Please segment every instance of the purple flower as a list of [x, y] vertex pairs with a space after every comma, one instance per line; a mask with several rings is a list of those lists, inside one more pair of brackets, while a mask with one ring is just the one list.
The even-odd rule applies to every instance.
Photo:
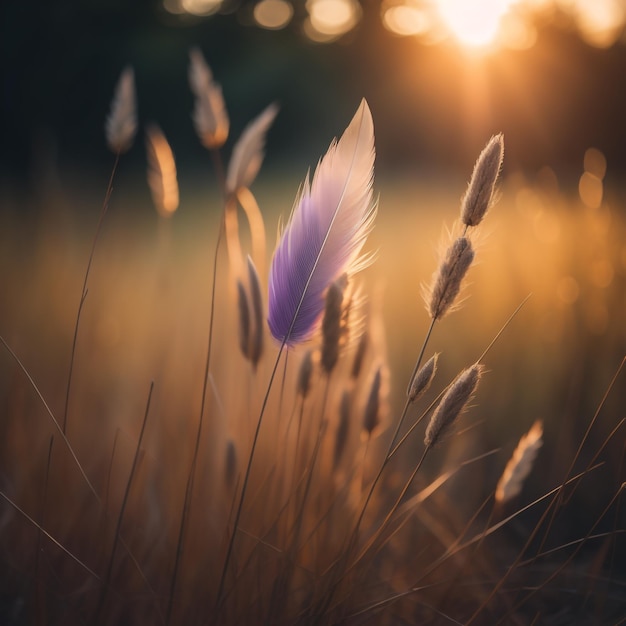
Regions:
[[350, 124], [339, 141], [333, 141], [316, 169], [311, 186], [307, 176], [296, 202], [293, 213], [277, 245], [272, 261], [269, 278], [269, 308], [268, 323], [273, 336], [288, 345], [293, 345], [308, 339], [316, 328], [324, 307], [324, 294], [330, 283], [345, 273], [352, 273], [362, 268], [370, 259], [358, 257], [373, 223], [376, 208], [372, 202], [373, 169], [375, 152], [372, 116], [364, 99]]

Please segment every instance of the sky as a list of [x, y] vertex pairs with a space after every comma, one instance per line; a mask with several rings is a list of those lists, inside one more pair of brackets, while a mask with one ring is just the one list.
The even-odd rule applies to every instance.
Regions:
[[140, 124], [159, 123], [180, 161], [193, 163], [201, 152], [191, 122], [192, 98], [187, 81], [190, 48], [199, 47], [222, 86], [232, 122], [233, 138], [269, 103], [277, 101], [281, 109], [270, 135], [267, 165], [279, 170], [324, 151], [330, 139], [344, 128], [364, 96], [374, 115], [379, 171], [404, 172], [419, 167], [424, 172], [467, 167], [489, 136], [500, 131], [506, 135], [507, 167], [532, 174], [547, 166], [564, 178], [578, 176], [585, 151], [593, 146], [608, 159], [607, 181], [619, 182], [626, 163], [626, 36], [626, 6], [618, 0], [480, 0], [394, 0], [358, 2], [354, 0], [264, 0], [254, 3], [227, 0], [75, 0], [3, 2], [0, 39], [3, 60], [1, 113], [0, 180], [27, 182], [44, 161], [91, 170], [108, 158], [102, 131], [116, 81], [125, 66], [132, 65], [136, 74]]

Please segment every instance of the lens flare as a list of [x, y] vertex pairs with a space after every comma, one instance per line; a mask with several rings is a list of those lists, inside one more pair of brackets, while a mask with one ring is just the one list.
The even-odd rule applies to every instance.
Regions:
[[439, 0], [437, 4], [438, 13], [447, 27], [459, 42], [470, 47], [483, 47], [493, 43], [499, 32], [501, 19], [509, 10], [515, 0], [475, 0], [471, 2], [464, 0]]

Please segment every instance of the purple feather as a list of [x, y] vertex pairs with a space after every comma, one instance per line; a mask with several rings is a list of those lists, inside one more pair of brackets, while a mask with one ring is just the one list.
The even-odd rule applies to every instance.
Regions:
[[372, 116], [364, 99], [350, 124], [339, 141], [333, 141], [316, 169], [311, 186], [307, 177], [298, 198], [290, 220], [281, 236], [273, 256], [269, 278], [269, 310], [268, 321], [271, 332], [276, 339], [289, 345], [294, 345], [309, 338], [316, 328], [324, 307], [324, 295], [329, 284], [343, 274], [359, 271], [369, 259], [358, 258], [365, 240], [372, 227], [376, 209], [372, 202], [373, 169], [375, 152]]

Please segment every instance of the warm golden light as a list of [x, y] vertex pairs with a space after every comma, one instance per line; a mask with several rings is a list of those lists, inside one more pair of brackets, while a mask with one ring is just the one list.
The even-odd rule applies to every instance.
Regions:
[[[421, 44], [438, 44], [451, 37], [467, 48], [491, 51], [503, 48], [526, 50], [535, 45], [541, 26], [551, 23], [576, 32], [587, 44], [601, 48], [607, 48], [621, 40], [626, 41], [626, 0], [381, 0], [380, 18], [384, 27], [394, 35], [418, 37]], [[333, 41], [351, 31], [361, 19], [362, 11], [360, 0], [306, 0], [307, 16], [302, 24], [303, 33], [312, 41], [323, 42]], [[294, 17], [294, 0], [257, 0], [252, 10], [252, 17], [258, 27], [277, 30], [286, 27]], [[211, 16], [223, 8], [225, 0], [161, 0], [164, 10], [175, 15]]]
[[603, 194], [603, 185], [602, 180], [595, 175], [589, 172], [584, 172], [579, 180], [579, 194], [582, 201], [585, 205], [592, 209], [599, 208], [602, 202]]
[[531, 48], [536, 42], [538, 34], [535, 26], [521, 16], [511, 12], [502, 16], [497, 37], [498, 43], [510, 49], [519, 50], [525, 50]]
[[360, 5], [354, 0], [308, 0], [306, 5], [309, 13], [309, 18], [305, 24], [305, 31], [308, 37], [319, 42], [339, 37], [352, 29], [360, 18], [361, 12]]
[[263, 0], [255, 5], [253, 13], [254, 18], [258, 25], [266, 29], [275, 30], [283, 28], [289, 23], [293, 15], [293, 6], [285, 0]]
[[621, 34], [626, 23], [626, 7], [623, 0], [578, 0], [573, 2], [573, 10], [583, 39], [591, 45], [602, 48], [609, 47], [617, 41]]
[[556, 290], [557, 296], [562, 303], [566, 305], [571, 305], [579, 298], [580, 292], [580, 288], [577, 280], [571, 276], [565, 276], [557, 283]]
[[432, 27], [432, 18], [425, 10], [417, 6], [400, 4], [383, 9], [382, 17], [383, 25], [394, 34], [403, 36], [420, 35], [427, 33]]
[[605, 175], [607, 165], [605, 156], [601, 151], [595, 148], [590, 148], [586, 150], [584, 157], [584, 172], [579, 180], [579, 194], [583, 203], [590, 208], [595, 209], [599, 208], [602, 203], [604, 190], [603, 179]]
[[590, 278], [596, 287], [604, 289], [610, 286], [614, 277], [614, 269], [612, 264], [608, 258], [601, 258], [592, 263], [589, 269]]
[[602, 152], [596, 148], [588, 148], [585, 153], [583, 162], [584, 166], [584, 170], [592, 174], [601, 180], [605, 177], [607, 165], [606, 158]]
[[440, 17], [457, 40], [463, 44], [474, 47], [483, 47], [492, 43], [498, 34], [502, 17], [508, 12], [515, 0], [475, 0], [471, 2], [464, 0], [438, 0], [437, 7]]
[[383, 0], [380, 16], [385, 28], [398, 36], [419, 36], [421, 43], [439, 43], [443, 39], [452, 37], [468, 48], [506, 48], [525, 51], [535, 45], [538, 35], [538, 24], [557, 23], [568, 28], [574, 28], [588, 44], [598, 47], [609, 47], [623, 37], [626, 26], [626, 2], [622, 0], [432, 0], [425, 2], [418, 0]]
[[148, 182], [157, 211], [161, 215], [166, 217], [175, 212], [179, 204], [179, 191], [177, 179], [177, 172], [174, 157], [168, 142], [160, 128], [155, 125], [151, 125], [146, 130], [146, 141], [149, 167], [148, 172]]
[[166, 11], [171, 14], [178, 15], [186, 13], [185, 9], [181, 6], [181, 0], [163, 0], [163, 6]]
[[210, 15], [216, 12], [220, 9], [223, 0], [180, 0], [181, 7], [186, 12], [198, 16], [205, 16]]

